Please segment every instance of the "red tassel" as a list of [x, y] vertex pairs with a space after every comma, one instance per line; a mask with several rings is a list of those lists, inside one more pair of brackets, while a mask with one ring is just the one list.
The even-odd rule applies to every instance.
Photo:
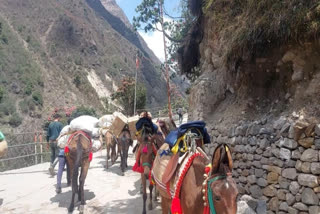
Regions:
[[180, 204], [180, 199], [175, 197], [174, 199], [173, 197], [171, 208], [171, 213], [174, 214], [182, 214], [181, 203]]
[[203, 214], [209, 214], [210, 208], [209, 210], [209, 206], [205, 206], [203, 212]]
[[134, 172], [143, 173], [144, 171], [143, 167], [140, 165], [139, 167], [138, 162], [136, 162], [132, 168], [132, 169]]
[[68, 156], [70, 152], [70, 150], [68, 146], [66, 146], [64, 150], [65, 157], [66, 156]]
[[91, 162], [93, 158], [93, 153], [91, 151], [89, 154], [89, 161]]
[[149, 176], [149, 181], [151, 185], [154, 185], [155, 184], [154, 180], [152, 176], [151, 170], [150, 169]]

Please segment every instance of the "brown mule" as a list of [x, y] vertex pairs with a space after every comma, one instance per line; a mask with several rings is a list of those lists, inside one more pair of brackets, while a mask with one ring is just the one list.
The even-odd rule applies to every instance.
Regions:
[[[204, 176], [208, 161], [206, 158], [199, 156], [194, 159], [182, 182], [180, 197], [181, 209], [183, 214], [208, 213], [214, 209], [217, 214], [236, 214], [237, 210], [237, 205], [236, 200], [238, 193], [237, 187], [235, 181], [231, 178], [232, 164], [232, 160], [229, 147], [225, 144], [221, 144], [216, 149], [213, 155], [212, 163], [212, 167], [210, 171], [208, 171], [209, 177]], [[161, 205], [163, 214], [168, 214], [171, 208], [172, 198], [160, 191], [162, 199]], [[209, 198], [212, 198], [211, 203], [209, 203]], [[205, 208], [207, 212], [203, 212]], [[211, 205], [206, 207], [205, 205]]]
[[[111, 159], [111, 165], [113, 165], [116, 161], [118, 157], [118, 152], [116, 151], [117, 141], [118, 141], [117, 138], [110, 132], [108, 130], [104, 136], [106, 144], [107, 156], [106, 163], [106, 167], [108, 170], [109, 166], [109, 159]], [[110, 156], [110, 152], [111, 150], [111, 154]]]
[[126, 168], [128, 167], [127, 162], [128, 157], [128, 153], [129, 147], [133, 145], [133, 140], [131, 139], [131, 135], [129, 129], [126, 127], [125, 127], [119, 136], [117, 142], [118, 140], [118, 150], [120, 154], [121, 162], [120, 166], [121, 168], [122, 173], [124, 173], [125, 169]]
[[[91, 143], [89, 139], [86, 135], [80, 132], [72, 137], [72, 139], [68, 142], [69, 154], [66, 155], [67, 162], [70, 168], [69, 169], [70, 175], [72, 179], [72, 197], [70, 205], [68, 209], [69, 212], [72, 212], [74, 208], [74, 202], [75, 194], [78, 193], [78, 200], [82, 202], [79, 209], [80, 213], [83, 213], [85, 203], [84, 194], [84, 184], [90, 164], [89, 158], [91, 151]], [[81, 169], [81, 173], [79, 179], [79, 187], [78, 182], [79, 166]]]

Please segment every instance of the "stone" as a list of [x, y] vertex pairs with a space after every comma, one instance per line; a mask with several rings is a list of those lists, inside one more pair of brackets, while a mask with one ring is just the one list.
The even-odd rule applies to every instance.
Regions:
[[313, 149], [308, 149], [304, 151], [300, 159], [302, 160], [300, 161], [313, 162], [317, 162], [319, 159], [319, 152]]
[[302, 193], [302, 201], [304, 204], [311, 205], [318, 205], [319, 203], [319, 199], [318, 197], [311, 188], [305, 188]]
[[309, 123], [299, 120], [301, 121], [299, 121], [295, 123], [293, 129], [294, 127], [294, 138], [297, 142], [300, 139], [302, 134], [304, 134], [305, 129], [309, 126]]
[[287, 203], [286, 202], [282, 202], [281, 204], [280, 202], [279, 210], [286, 211], [288, 211], [288, 207], [289, 207]]
[[282, 177], [281, 175], [278, 180], [278, 181], [280, 188], [287, 189], [288, 189], [290, 184], [287, 179]]
[[311, 163], [311, 165], [310, 169], [312, 174], [319, 175], [320, 173], [320, 163], [318, 162], [313, 162], [315, 163]]
[[249, 161], [253, 161], [254, 159], [254, 155], [250, 154], [247, 155], [247, 160]]
[[316, 187], [313, 189], [315, 193], [320, 193], [320, 187]]
[[245, 201], [249, 206], [251, 208], [254, 210], [255, 210], [258, 204], [258, 201], [250, 196], [248, 195], [243, 195], [240, 199], [240, 201]]
[[302, 162], [301, 167], [301, 171], [304, 173], [310, 173], [311, 171], [311, 163], [309, 162]]
[[294, 208], [300, 211], [308, 211], [308, 207], [304, 204], [300, 202], [298, 202], [294, 204], [293, 207]]
[[319, 214], [320, 212], [320, 207], [318, 206], [310, 206], [309, 209], [309, 214]]
[[263, 194], [261, 189], [258, 185], [254, 185], [250, 187], [249, 190], [251, 194], [254, 198], [260, 198]]
[[293, 150], [295, 151], [292, 151], [291, 157], [293, 160], [297, 160], [301, 158], [301, 153], [297, 150]]
[[279, 158], [280, 156], [280, 149], [276, 148], [272, 149], [271, 150], [272, 154], [276, 157]]
[[254, 160], [260, 161], [262, 158], [262, 156], [260, 155], [255, 154], [254, 156]]
[[295, 198], [291, 193], [287, 193], [286, 195], [286, 199], [284, 200], [289, 204], [287, 205], [291, 206], [295, 203], [296, 199]]
[[251, 175], [247, 177], [248, 182], [251, 184], [257, 183], [256, 182], [257, 180], [255, 175]]
[[246, 133], [246, 128], [242, 127], [243, 126], [238, 126], [235, 131], [235, 135], [238, 136], [244, 136]]
[[259, 185], [261, 187], [266, 187], [268, 184], [267, 180], [262, 178], [259, 178], [256, 183], [258, 184], [256, 185]]
[[282, 129], [282, 128], [286, 123], [286, 118], [283, 116], [281, 116], [278, 120], [274, 122], [273, 127], [273, 128], [278, 130]]
[[298, 143], [305, 148], [311, 148], [312, 145], [314, 145], [314, 138], [309, 138], [311, 137], [307, 138], [306, 138], [298, 140]]
[[253, 124], [252, 125], [248, 127], [246, 134], [246, 136], [253, 136], [258, 135], [261, 128], [260, 125], [259, 125], [255, 123]]
[[320, 139], [315, 139], [314, 142], [315, 148], [316, 150], [320, 150]]
[[303, 67], [297, 66], [295, 67], [299, 67], [298, 69], [294, 69], [294, 71], [291, 78], [293, 83], [297, 82], [302, 81], [304, 77], [303, 71]]
[[268, 149], [263, 152], [263, 157], [271, 157], [272, 155], [272, 150], [270, 149]]
[[245, 177], [249, 176], [249, 170], [245, 169], [244, 171], [243, 169], [241, 175]]
[[267, 205], [266, 201], [259, 200], [257, 205], [256, 212], [258, 214], [266, 214], [267, 212]]
[[291, 139], [285, 138], [283, 139], [281, 139], [279, 143], [280, 145], [280, 147], [285, 147], [289, 149], [296, 149], [298, 147], [298, 143], [295, 141]]
[[320, 136], [320, 124], [317, 124], [315, 127], [315, 134], [318, 136]]
[[298, 181], [300, 185], [310, 187], [312, 188], [317, 186], [319, 185], [318, 181], [317, 176], [309, 174], [299, 174], [298, 177]]
[[261, 157], [260, 163], [264, 165], [265, 165], [269, 164], [269, 159], [265, 158], [266, 157]]
[[237, 204], [237, 213], [240, 214], [256, 214], [254, 210], [251, 208], [249, 206], [245, 201], [238, 201]]
[[267, 178], [267, 182], [270, 184], [274, 184], [278, 183], [278, 179], [279, 175], [278, 174], [274, 172], [270, 172], [269, 174], [268, 172]]
[[277, 192], [276, 188], [272, 185], [270, 185], [266, 187], [263, 189], [263, 194], [268, 197], [272, 197], [276, 196]]
[[282, 177], [287, 178], [291, 180], [295, 180], [297, 176], [297, 173], [295, 168], [287, 168], [283, 170], [282, 173]]
[[317, 125], [314, 124], [312, 124], [308, 126], [305, 131], [305, 135], [308, 137], [313, 137], [314, 135], [315, 126]]
[[270, 141], [269, 143], [268, 139], [264, 138], [260, 141], [259, 145], [261, 149], [264, 149], [268, 147], [269, 145], [270, 147]]
[[284, 166], [284, 162], [281, 160], [274, 157], [271, 157], [269, 160], [270, 162], [279, 167], [283, 167]]
[[241, 183], [246, 183], [247, 182], [247, 178], [243, 176], [241, 176], [240, 175], [239, 180]]
[[299, 192], [300, 186], [298, 182], [294, 181], [290, 183], [289, 189], [292, 194], [295, 195]]
[[287, 168], [294, 168], [296, 164], [296, 161], [292, 160], [287, 160], [286, 162], [285, 160], [285, 165], [283, 165]]
[[302, 163], [299, 159], [296, 163], [295, 169], [296, 168], [300, 173], [302, 170]]
[[269, 210], [278, 212], [279, 204], [279, 199], [276, 197], [274, 197], [269, 201], [268, 206]]
[[280, 200], [285, 201], [286, 199], [286, 193], [289, 191], [281, 189], [277, 191], [277, 196], [279, 199]]
[[285, 123], [281, 129], [280, 132], [280, 134], [288, 133], [290, 127], [290, 123]]
[[288, 138], [293, 139], [294, 139], [294, 127], [295, 126], [291, 125], [288, 132]]
[[253, 137], [249, 137], [248, 139], [248, 143], [252, 146], [258, 145], [257, 144], [257, 139], [254, 135]]
[[298, 210], [291, 207], [288, 208], [288, 213], [291, 214], [299, 214]]
[[285, 148], [281, 148], [280, 151], [280, 159], [289, 160], [291, 159], [291, 151], [290, 150]]
[[301, 202], [301, 194], [299, 193], [298, 192], [295, 196], [296, 202]]
[[280, 175], [282, 170], [280, 167], [267, 165], [263, 165], [262, 168], [267, 170], [271, 172], [274, 172]]
[[255, 173], [254, 171], [255, 176], [259, 178], [262, 177], [263, 177], [264, 173], [264, 170], [260, 169], [255, 169]]

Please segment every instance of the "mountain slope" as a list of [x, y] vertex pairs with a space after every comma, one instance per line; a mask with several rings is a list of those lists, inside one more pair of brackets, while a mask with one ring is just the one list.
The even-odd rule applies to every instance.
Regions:
[[[0, 21], [1, 25], [0, 56], [1, 87], [5, 95], [0, 105], [1, 112], [1, 105], [12, 105], [16, 107], [16, 113], [23, 119], [23, 123], [18, 130], [27, 126], [31, 131], [35, 127], [41, 127], [39, 123], [57, 107], [75, 106], [81, 104], [94, 107], [99, 111], [103, 111], [103, 105], [104, 97], [108, 97], [116, 89], [118, 84], [124, 76], [134, 76], [135, 70], [135, 57], [137, 50], [144, 53], [145, 58], [140, 69], [138, 81], [144, 83], [147, 89], [147, 103], [148, 107], [159, 106], [164, 106], [166, 101], [166, 86], [163, 78], [154, 63], [158, 64], [156, 57], [146, 46], [139, 36], [123, 23], [120, 18], [114, 16], [104, 8], [99, 0], [81, 0], [77, 1], [69, 0], [0, 0]], [[13, 112], [3, 112], [1, 116], [1, 124], [8, 124]]]

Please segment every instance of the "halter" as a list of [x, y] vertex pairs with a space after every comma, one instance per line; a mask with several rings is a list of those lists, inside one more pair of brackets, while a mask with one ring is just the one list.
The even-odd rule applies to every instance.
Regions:
[[203, 185], [202, 194], [203, 192], [204, 209], [203, 214], [216, 214], [215, 208], [214, 206], [212, 189], [210, 187], [213, 182], [223, 179], [228, 178], [226, 177], [231, 176], [231, 173], [229, 173], [222, 175], [213, 176], [209, 177], [209, 173], [211, 170], [211, 164], [205, 168], [205, 172], [204, 176], [205, 180], [202, 185]]

